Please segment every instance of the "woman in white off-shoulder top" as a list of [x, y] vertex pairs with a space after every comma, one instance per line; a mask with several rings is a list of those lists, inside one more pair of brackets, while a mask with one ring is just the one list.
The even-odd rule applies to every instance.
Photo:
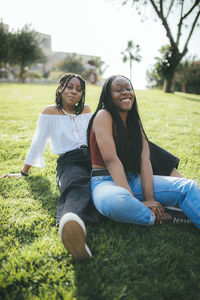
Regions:
[[[27, 175], [32, 166], [39, 167], [45, 167], [45, 163], [43, 157], [43, 153], [49, 141], [52, 153], [60, 155], [57, 161], [56, 178], [60, 192], [57, 207], [57, 225], [59, 225], [59, 231], [63, 244], [76, 261], [88, 258], [92, 256], [87, 244], [85, 243], [86, 231], [85, 225], [82, 220], [97, 222], [102, 218], [94, 206], [90, 196], [91, 163], [87, 145], [86, 134], [88, 124], [92, 114], [88, 105], [85, 105], [85, 81], [80, 75], [69, 73], [62, 75], [56, 91], [55, 105], [48, 106], [43, 110], [38, 119], [37, 126], [29, 151], [26, 156], [25, 163], [20, 173], [14, 174], [8, 173], [3, 175], [3, 177], [13, 177], [20, 178]], [[154, 171], [159, 173], [166, 172], [170, 172], [172, 176], [182, 176], [176, 169], [179, 159], [175, 157], [163, 149], [156, 145], [152, 144], [151, 156], [152, 164]]]
[[91, 164], [87, 146], [86, 135], [87, 127], [92, 114], [89, 106], [85, 104], [85, 80], [79, 75], [70, 73], [66, 73], [61, 77], [56, 93], [55, 105], [47, 106], [42, 112], [38, 119], [37, 126], [29, 151], [26, 156], [24, 165], [19, 174], [6, 174], [2, 177], [19, 177], [28, 176], [29, 171], [32, 166], [41, 167], [45, 167], [45, 163], [43, 157], [43, 153], [49, 141], [51, 150], [55, 154], [60, 154], [57, 161], [56, 178], [60, 192], [57, 207], [57, 222], [61, 239], [65, 247], [73, 257], [77, 261], [91, 257], [92, 255], [85, 241], [86, 233], [85, 225], [82, 220], [87, 220], [97, 222], [101, 219], [100, 214], [96, 211], [90, 198], [90, 180]]

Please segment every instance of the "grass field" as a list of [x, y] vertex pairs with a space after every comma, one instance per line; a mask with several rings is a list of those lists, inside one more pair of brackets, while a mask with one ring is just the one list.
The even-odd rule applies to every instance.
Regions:
[[[14, 179], [0, 179], [0, 300], [25, 299], [44, 299], [111, 300], [123, 299], [128, 300], [162, 300], [169, 299], [200, 300], [200, 232], [192, 225], [178, 225], [166, 224], [149, 227], [142, 227], [108, 221], [98, 224], [87, 223], [87, 241], [94, 256], [90, 262], [75, 263], [61, 244], [55, 224], [57, 198], [59, 194], [55, 178], [56, 156], [52, 154], [47, 146], [44, 156], [47, 167], [44, 169], [32, 168], [29, 177], [18, 180]], [[150, 140], [157, 143], [180, 158], [179, 170], [186, 177], [200, 181], [200, 96], [180, 93], [166, 94], [157, 90], [136, 91], [136, 93], [143, 125]], [[38, 116], [45, 106], [54, 102], [54, 94], [56, 86], [8, 84], [0, 84], [0, 174], [7, 172], [19, 172], [22, 166], [32, 138]], [[94, 112], [97, 103], [101, 88], [88, 85], [86, 93], [87, 102]]]

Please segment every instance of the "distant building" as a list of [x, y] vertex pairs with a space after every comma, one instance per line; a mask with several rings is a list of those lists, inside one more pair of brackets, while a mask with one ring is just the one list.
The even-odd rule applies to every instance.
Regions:
[[[92, 83], [96, 83], [99, 74], [97, 69], [93, 63], [97, 60], [101, 60], [99, 56], [85, 55], [77, 53], [62, 52], [52, 51], [52, 46], [51, 35], [43, 33], [37, 32], [38, 38], [39, 43], [42, 50], [47, 59], [45, 63], [38, 63], [30, 67], [29, 71], [35, 72], [33, 71], [40, 72], [44, 77], [44, 75], [49, 73], [53, 70], [59, 69], [59, 64], [60, 64], [64, 61], [67, 56], [74, 54], [81, 58], [83, 64], [84, 64], [85, 68], [88, 72], [88, 80]], [[5, 69], [1, 69], [0, 72], [2, 76], [6, 78], [13, 77], [13, 76], [9, 70], [9, 68]], [[4, 30], [8, 32], [9, 30], [9, 25], [3, 23], [2, 19], [1, 18], [0, 25], [1, 26], [3, 26]], [[19, 68], [17, 67], [11, 69], [14, 69], [12, 70]], [[4, 74], [6, 71], [6, 77]]]
[[[40, 71], [44, 73], [46, 72], [50, 72], [52, 69], [57, 67], [59, 63], [61, 63], [68, 56], [74, 54], [69, 52], [64, 52], [52, 51], [52, 48], [51, 35], [46, 34], [38, 32], [39, 42], [40, 40], [40, 46], [43, 52], [47, 58], [47, 62], [44, 64], [39, 63], [35, 66], [31, 67], [31, 70]], [[91, 70], [91, 80], [92, 82], [92, 77], [94, 77], [96, 73], [94, 72], [97, 72], [95, 67], [91, 64], [91, 61], [95, 61], [96, 59], [100, 59], [100, 57], [98, 56], [87, 55], [76, 53], [78, 57], [82, 59], [83, 64], [85, 65], [86, 69]]]

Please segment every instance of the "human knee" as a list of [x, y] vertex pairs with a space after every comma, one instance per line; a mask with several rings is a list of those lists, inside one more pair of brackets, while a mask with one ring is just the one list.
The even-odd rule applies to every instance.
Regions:
[[186, 191], [189, 191], [194, 189], [198, 189], [197, 181], [189, 179], [185, 179], [184, 181], [185, 183], [184, 187]]
[[103, 187], [98, 189], [98, 186], [93, 193], [93, 200], [96, 207], [101, 213], [105, 215], [110, 214], [113, 210], [117, 210], [121, 208], [120, 207], [124, 205], [128, 198], [128, 197], [132, 197], [129, 191], [121, 187], [115, 186], [109, 187], [111, 186], [105, 186]]

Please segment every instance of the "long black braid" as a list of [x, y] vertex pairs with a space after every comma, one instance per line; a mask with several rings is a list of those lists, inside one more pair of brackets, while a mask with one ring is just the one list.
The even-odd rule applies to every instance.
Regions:
[[[74, 77], [76, 77], [80, 82], [82, 90], [82, 95], [80, 100], [75, 106], [75, 111], [76, 115], [80, 115], [84, 108], [85, 98], [85, 80], [80, 75], [72, 73], [66, 73], [62, 75], [59, 81], [59, 84], [56, 90], [56, 95], [55, 102], [59, 110], [60, 109], [63, 107], [62, 96], [62, 94], [66, 87], [69, 81]], [[63, 87], [62, 92], [59, 91], [61, 87]]]
[[[104, 84], [102, 90], [97, 108], [90, 120], [87, 131], [87, 137], [88, 145], [90, 145], [90, 132], [92, 127], [93, 121], [97, 113], [101, 109], [106, 109], [111, 115], [117, 127], [116, 148], [118, 156], [122, 163], [126, 172], [131, 172], [136, 175], [140, 173], [140, 164], [142, 149], [142, 137], [141, 130], [145, 133], [139, 116], [136, 97], [135, 96], [134, 102], [131, 109], [128, 113], [127, 122], [127, 129], [126, 130], [120, 117], [113, 103], [111, 93], [111, 84], [115, 78], [122, 77], [128, 80], [133, 90], [132, 84], [129, 79], [122, 75], [115, 75], [108, 78]], [[129, 134], [130, 132], [131, 146], [129, 151], [128, 147], [128, 139], [127, 131], [128, 129]]]

